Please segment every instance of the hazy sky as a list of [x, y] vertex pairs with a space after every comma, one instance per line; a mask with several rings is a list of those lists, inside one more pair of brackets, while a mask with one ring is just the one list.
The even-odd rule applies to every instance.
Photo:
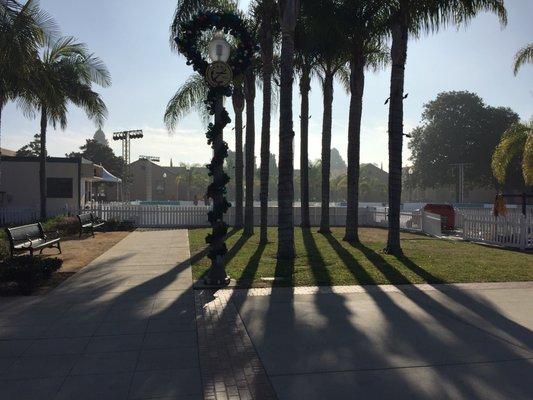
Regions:
[[[175, 165], [180, 162], [206, 163], [212, 155], [204, 136], [205, 128], [194, 113], [184, 119], [172, 135], [166, 131], [162, 118], [167, 101], [192, 72], [182, 56], [170, 51], [168, 30], [176, 0], [143, 1], [95, 0], [88, 1], [56, 0], [41, 0], [42, 6], [55, 17], [65, 35], [75, 36], [106, 62], [113, 79], [113, 87], [100, 90], [109, 110], [109, 117], [103, 129], [110, 140], [113, 131], [129, 129], [144, 129], [145, 138], [132, 142], [132, 162], [141, 154], [161, 157], [161, 164], [166, 165], [172, 157]], [[533, 0], [506, 0], [509, 16], [508, 26], [502, 29], [494, 15], [480, 15], [466, 27], [449, 29], [409, 42], [405, 89], [409, 96], [405, 102], [405, 132], [419, 124], [423, 105], [442, 91], [467, 90], [478, 93], [488, 105], [512, 107], [524, 120], [533, 117], [533, 66], [527, 65], [514, 78], [511, 65], [516, 50], [533, 40]], [[388, 95], [390, 69], [367, 74], [364, 103], [361, 157], [362, 162], [382, 163], [387, 170], [387, 107], [384, 102]], [[49, 132], [48, 153], [54, 156], [61, 156], [78, 148], [97, 129], [79, 109], [70, 108], [68, 129]], [[11, 103], [4, 111], [2, 118], [2, 147], [16, 150], [30, 141], [39, 128], [38, 120], [27, 120]], [[337, 147], [345, 159], [347, 146], [348, 96], [338, 84], [335, 91], [332, 146]], [[315, 82], [311, 93], [310, 159], [320, 158], [321, 92], [319, 84]], [[299, 100], [295, 86], [295, 160], [299, 160], [299, 131], [298, 126]], [[278, 114], [276, 109], [273, 115], [271, 148], [274, 153], [278, 153]], [[256, 105], [257, 155], [259, 151], [261, 94], [258, 90]], [[233, 149], [234, 142], [230, 124], [225, 137]], [[116, 153], [120, 154], [120, 144], [111, 143]], [[249, 1], [241, 1], [245, 7]]]

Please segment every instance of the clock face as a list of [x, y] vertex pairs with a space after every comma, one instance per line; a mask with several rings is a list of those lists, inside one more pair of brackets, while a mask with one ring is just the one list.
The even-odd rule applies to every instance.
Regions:
[[206, 73], [206, 80], [209, 86], [214, 87], [220, 87], [227, 86], [231, 83], [232, 79], [232, 71], [230, 67], [227, 63], [220, 61], [215, 61], [208, 66]]

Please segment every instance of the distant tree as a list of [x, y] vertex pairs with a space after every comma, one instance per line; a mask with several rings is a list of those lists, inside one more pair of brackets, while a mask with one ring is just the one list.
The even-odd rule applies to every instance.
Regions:
[[36, 157], [40, 155], [41, 143], [40, 138], [40, 134], [35, 134], [34, 136], [34, 140], [32, 141], [28, 144], [22, 147], [16, 152], [16, 156], [23, 157]]
[[459, 163], [466, 163], [470, 164], [465, 170], [465, 183], [470, 186], [488, 185], [494, 183], [491, 168], [491, 157], [503, 134], [510, 126], [518, 122], [518, 115], [509, 108], [498, 108], [487, 106], [479, 96], [472, 92], [447, 92], [439, 94], [436, 99], [426, 104], [422, 116], [423, 123], [411, 132], [412, 138], [409, 144], [412, 154], [411, 159], [413, 163], [413, 179], [419, 187], [435, 187], [454, 184], [457, 180], [452, 173], [452, 164]]
[[93, 139], [87, 139], [86, 144], [80, 147], [81, 152], [72, 152], [65, 155], [68, 157], [82, 157], [102, 166], [115, 176], [122, 178], [124, 177], [125, 164], [122, 158], [115, 155], [113, 151], [110, 147], [100, 143]]

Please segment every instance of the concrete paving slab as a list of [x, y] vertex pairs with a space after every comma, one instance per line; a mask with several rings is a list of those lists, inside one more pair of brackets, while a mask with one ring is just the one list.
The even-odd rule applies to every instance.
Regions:
[[528, 357], [530, 353], [521, 348], [509, 344], [422, 304], [413, 302], [402, 294], [384, 294], [320, 295], [298, 297], [294, 302], [286, 301], [271, 302], [268, 297], [250, 297], [240, 304], [240, 314], [269, 374], [288, 374], [335, 371], [369, 368], [374, 369], [495, 360], [505, 360]]
[[201, 392], [201, 381], [198, 367], [188, 369], [136, 372], [134, 376], [130, 392], [130, 399], [146, 399], [164, 397], [178, 398], [185, 395], [199, 395]]
[[358, 371], [346, 371], [329, 373], [277, 376], [270, 376], [279, 400], [305, 399], [310, 400], [362, 399], [399, 400], [433, 399], [476, 400], [522, 400], [531, 399], [531, 377], [533, 373], [533, 364], [531, 360], [514, 361], [460, 365], [454, 365]]
[[33, 400], [37, 399], [42, 400], [50, 400], [54, 399], [65, 378], [40, 378], [38, 379], [29, 379], [5, 381], [1, 381], [1, 387], [0, 398], [5, 399], [28, 400]]
[[201, 393], [191, 269], [187, 261], [189, 256], [187, 236], [187, 231], [170, 230], [164, 231], [134, 232], [46, 296], [7, 302], [0, 307], [0, 337], [0, 398], [63, 399], [127, 399], [129, 394], [138, 398], [168, 395], [178, 400], [182, 395], [189, 400]]
[[144, 334], [134, 334], [132, 335], [104, 336], [92, 337], [85, 349], [83, 353], [98, 353], [119, 351], [140, 350], [142, 346]]
[[111, 373], [130, 372], [134, 372], [138, 357], [138, 351], [132, 351], [120, 352], [112, 351], [114, 352], [101, 353], [85, 354], [81, 355], [69, 375], [78, 375]]
[[69, 400], [73, 399], [80, 400], [116, 400], [127, 399], [132, 373], [125, 373], [121, 374], [108, 374], [71, 376], [67, 377], [55, 399], [58, 400]]
[[492, 288], [484, 290], [480, 289], [474, 290], [438, 290], [427, 292], [419, 292], [407, 295], [437, 310], [448, 313], [455, 318], [459, 318], [471, 324], [492, 334], [533, 351], [533, 313], [531, 309], [532, 295], [533, 290], [517, 288], [513, 289], [504, 289]]

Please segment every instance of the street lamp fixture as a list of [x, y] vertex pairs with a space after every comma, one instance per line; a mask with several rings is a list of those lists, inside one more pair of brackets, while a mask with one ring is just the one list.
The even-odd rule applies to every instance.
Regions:
[[209, 44], [208, 51], [210, 59], [214, 62], [227, 62], [230, 56], [230, 52], [231, 48], [229, 43], [226, 40], [221, 32], [218, 32], [214, 34], [213, 38]]

